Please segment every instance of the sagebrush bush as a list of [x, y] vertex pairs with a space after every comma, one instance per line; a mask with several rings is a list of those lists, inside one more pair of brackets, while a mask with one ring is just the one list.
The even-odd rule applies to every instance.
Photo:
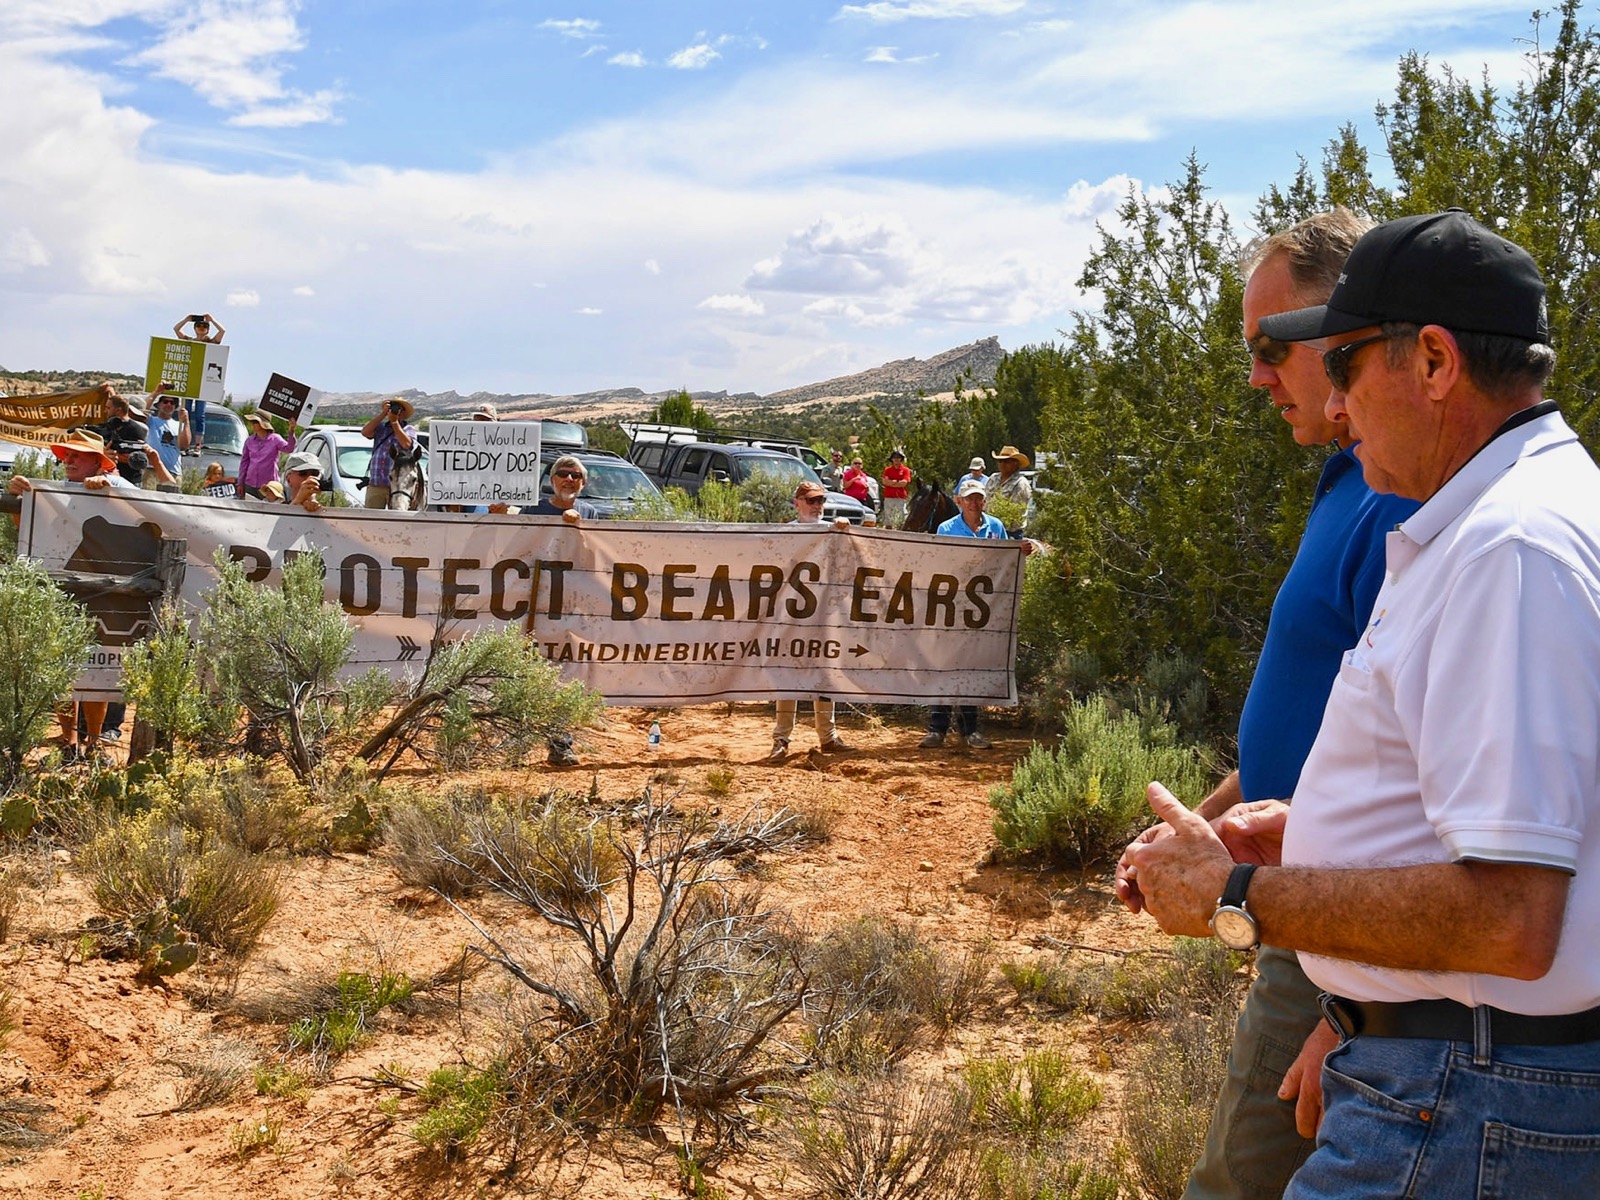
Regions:
[[136, 917], [164, 906], [196, 940], [240, 959], [252, 950], [278, 906], [281, 874], [276, 866], [225, 844], [201, 850], [199, 836], [165, 814], [152, 813], [112, 823], [85, 847], [79, 862], [88, 877], [96, 901], [107, 914], [116, 917]]
[[25, 757], [42, 739], [57, 708], [66, 700], [95, 640], [93, 624], [82, 605], [65, 594], [38, 565], [23, 559], [0, 563], [0, 784], [8, 783], [22, 774]]
[[1123, 1128], [1139, 1183], [1153, 1200], [1181, 1200], [1190, 1171], [1202, 1152], [1215, 1100], [1224, 1080], [1234, 1024], [1232, 1017], [1198, 1014], [1175, 1021], [1162, 1036], [1147, 1042], [1135, 1059], [1127, 1080], [1127, 1094], [1140, 1100], [1124, 1108]]
[[202, 683], [200, 646], [192, 634], [186, 616], [175, 602], [167, 601], [158, 608], [152, 635], [124, 648], [120, 681], [125, 700], [136, 707], [139, 718], [152, 729], [155, 746], [170, 752], [178, 741], [191, 738], [214, 724], [220, 712], [207, 695]]
[[1200, 800], [1206, 782], [1197, 750], [1179, 744], [1173, 727], [1152, 713], [1114, 713], [1103, 697], [1095, 696], [1072, 705], [1059, 746], [1052, 750], [1036, 745], [1014, 769], [1011, 783], [991, 789], [990, 803], [997, 813], [993, 827], [999, 844], [1008, 851], [1039, 854], [1064, 865], [1088, 868], [1116, 856], [1139, 831], [1153, 821], [1145, 793], [1152, 780], [1163, 781], [1174, 794], [1192, 802]]
[[1072, 1066], [1066, 1054], [1059, 1048], [1050, 1047], [1026, 1053], [1020, 1062], [991, 1058], [970, 1059], [961, 1072], [973, 1125], [1012, 1137], [1032, 1148], [1072, 1132], [1087, 1114], [1099, 1106], [1104, 1094], [1094, 1080]]

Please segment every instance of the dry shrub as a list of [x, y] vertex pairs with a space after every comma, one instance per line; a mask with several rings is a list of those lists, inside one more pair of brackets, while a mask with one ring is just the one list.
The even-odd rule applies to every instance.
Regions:
[[969, 1016], [986, 989], [990, 952], [985, 946], [954, 957], [923, 941], [912, 928], [876, 917], [863, 917], [838, 926], [819, 939], [811, 954], [812, 984], [803, 1012], [812, 1054], [821, 1063], [860, 1074], [881, 1070], [901, 1060], [924, 1041], [946, 1033]]
[[1020, 1062], [989, 1058], [970, 1059], [963, 1067], [962, 1076], [974, 1126], [1019, 1140], [1032, 1149], [1071, 1133], [1082, 1119], [1100, 1104], [1103, 1092], [1095, 1081], [1073, 1067], [1063, 1049], [1049, 1047], [1026, 1053]]
[[281, 876], [280, 868], [225, 844], [201, 850], [199, 835], [157, 812], [109, 825], [85, 848], [79, 863], [89, 878], [95, 900], [109, 916], [135, 917], [165, 906], [197, 940], [238, 959], [249, 955], [278, 906]]
[[788, 811], [794, 813], [796, 832], [806, 840], [819, 843], [829, 842], [844, 815], [845, 805], [837, 796], [830, 794], [806, 798], [796, 798], [790, 803]]
[[469, 827], [468, 812], [482, 809], [488, 799], [481, 793], [452, 792], [441, 796], [409, 796], [392, 803], [382, 830], [389, 859], [400, 879], [409, 886], [428, 889], [448, 897], [462, 897], [482, 886], [481, 864], [461, 865], [472, 861], [467, 853]]
[[1163, 1037], [1153, 1038], [1136, 1058], [1128, 1076], [1127, 1095], [1141, 1097], [1140, 1102], [1126, 1106], [1122, 1128], [1130, 1149], [1133, 1167], [1142, 1188], [1155, 1200], [1180, 1200], [1191, 1169], [1201, 1154], [1215, 1101], [1226, 1076], [1226, 1065], [1233, 1032], [1232, 1019], [1199, 1013], [1174, 1022]]
[[189, 1112], [227, 1103], [240, 1091], [253, 1065], [254, 1055], [250, 1049], [238, 1041], [212, 1036], [203, 1039], [193, 1046], [170, 1054], [167, 1060], [179, 1069], [180, 1077], [176, 1090], [173, 1112]]
[[1071, 1148], [1060, 1146], [1016, 1150], [992, 1145], [984, 1150], [977, 1200], [1118, 1200], [1122, 1197], [1135, 1198], [1138, 1190], [1125, 1179], [1125, 1148], [1106, 1157], [1091, 1152], [1086, 1156], [1075, 1155]]
[[29, 873], [20, 864], [8, 863], [0, 872], [0, 944], [9, 941], [12, 926], [21, 903], [22, 889]]
[[1001, 965], [1002, 974], [1020, 995], [1068, 1012], [1091, 1012], [1104, 1017], [1142, 1020], [1194, 1013], [1225, 1013], [1236, 1008], [1246, 982], [1241, 973], [1245, 958], [1212, 939], [1178, 938], [1174, 938], [1170, 950], [1137, 951], [1115, 956], [1074, 949], [1044, 961]]
[[967, 1200], [975, 1194], [980, 1174], [980, 1158], [969, 1134], [968, 1115], [962, 1102], [940, 1083], [893, 1075], [859, 1078], [832, 1075], [814, 1081], [805, 1100], [788, 1107], [776, 1123], [775, 1132], [799, 1172], [819, 1196], [847, 1200]]

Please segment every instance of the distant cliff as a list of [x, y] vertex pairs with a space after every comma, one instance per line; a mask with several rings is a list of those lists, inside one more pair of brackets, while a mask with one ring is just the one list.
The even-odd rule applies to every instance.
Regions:
[[852, 375], [776, 392], [764, 398], [766, 404], [790, 404], [800, 401], [861, 398], [877, 395], [902, 395], [923, 392], [930, 396], [954, 390], [957, 380], [967, 389], [993, 384], [996, 369], [1004, 354], [997, 337], [992, 337], [943, 352], [926, 360], [910, 359], [898, 360]]

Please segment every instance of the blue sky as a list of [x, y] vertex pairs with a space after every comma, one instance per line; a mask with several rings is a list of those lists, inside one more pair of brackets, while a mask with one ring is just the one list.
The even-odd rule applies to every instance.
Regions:
[[1159, 189], [1193, 149], [1241, 226], [1260, 191], [1293, 175], [1297, 151], [1311, 159], [1346, 120], [1372, 134], [1374, 105], [1392, 94], [1396, 59], [1408, 49], [1514, 87], [1531, 9], [1493, 0], [1304, 0], [1292, 9], [1259, 1], [908, 0], [545, 4], [495, 0], [6, 0], [0, 7], [0, 365], [138, 370], [147, 340], [190, 311], [211, 310], [229, 331], [231, 391], [254, 396], [274, 370], [327, 390], [443, 389], [565, 393], [625, 385], [768, 392], [995, 335], [1009, 348], [1053, 338], [1085, 302], [1075, 285], [1096, 230], [1130, 188]]

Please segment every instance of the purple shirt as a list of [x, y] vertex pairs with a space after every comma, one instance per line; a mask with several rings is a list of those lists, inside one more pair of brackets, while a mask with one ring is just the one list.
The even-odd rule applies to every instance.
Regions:
[[245, 440], [241, 453], [238, 479], [240, 486], [258, 489], [264, 484], [277, 478], [278, 459], [281, 454], [293, 452], [297, 440], [292, 436], [287, 439], [273, 432], [259, 438], [253, 432]]

